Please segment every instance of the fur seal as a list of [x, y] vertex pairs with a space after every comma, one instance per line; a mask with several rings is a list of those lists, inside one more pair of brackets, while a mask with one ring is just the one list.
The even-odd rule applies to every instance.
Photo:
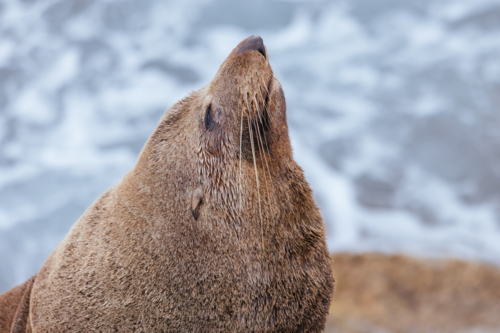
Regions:
[[325, 238], [324, 224], [302, 170], [293, 159], [286, 118], [285, 97], [279, 81], [274, 77], [262, 39], [258, 36], [251, 36], [240, 43], [223, 63], [211, 82], [205, 87], [173, 105], [164, 115], [143, 149], [134, 168], [86, 210], [32, 280], [0, 296], [2, 331], [63, 332], [319, 332], [324, 328], [334, 284]]

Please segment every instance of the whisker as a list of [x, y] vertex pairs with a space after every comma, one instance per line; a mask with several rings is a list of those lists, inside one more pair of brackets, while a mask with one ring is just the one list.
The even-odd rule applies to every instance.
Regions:
[[242, 192], [243, 194], [242, 187], [241, 179], [242, 177], [242, 143], [243, 123], [243, 109], [242, 107], [241, 113], [241, 117], [240, 134], [240, 138], [239, 157], [239, 188], [240, 194], [239, 193], [240, 208], [240, 212], [242, 208]]
[[[261, 162], [264, 169], [264, 160], [267, 166], [267, 162], [266, 153], [264, 150], [264, 145], [256, 123], [256, 129], [259, 147], [259, 151], [261, 158]], [[263, 127], [262, 119], [262, 115], [260, 115], [260, 109], [258, 106], [257, 100], [254, 96], [254, 100], [256, 104], [256, 107], [258, 111], [261, 118], [261, 123]], [[269, 198], [269, 188], [267, 178], [268, 177], [264, 176], [267, 192]], [[270, 174], [268, 166], [267, 167], [269, 175], [269, 180], [272, 181], [272, 179], [270, 176]]]
[[[270, 113], [268, 109], [268, 105], [266, 104], [264, 104], [265, 109], [264, 109], [267, 115], [268, 119], [269, 122], [272, 117], [272, 114]], [[261, 75], [261, 79], [264, 84], [265, 90], [268, 95], [269, 95], [269, 90], [268, 92], [267, 86], [263, 77]], [[269, 147], [269, 142], [268, 144], [267, 139], [264, 135], [264, 138], [266, 142], [268, 149]], [[271, 137], [272, 142], [270, 143], [274, 143], [274, 137]], [[264, 101], [264, 99], [261, 94], [261, 99], [262, 97]]]
[[271, 60], [273, 62], [273, 66], [272, 66], [274, 70], [273, 69], [273, 74], [277, 77], [279, 81], [281, 81], [280, 77], [276, 72], [278, 68], [279, 70], [279, 67], [276, 61], [276, 60], [269, 56], [270, 62]]
[[263, 77], [261, 76], [263, 75], [260, 76], [263, 83], [263, 86], [267, 94], [269, 94], [268, 88], [266, 83]]
[[263, 223], [261, 206], [260, 187], [256, 161], [255, 150], [253, 139], [252, 127], [250, 121], [250, 104], [248, 94], [248, 92], [246, 97], [247, 103], [247, 105], [249, 113], [248, 122], [250, 138], [251, 145], [253, 158], [255, 172], [257, 185], [258, 201], [261, 226], [262, 247], [264, 250], [264, 242]]
[[[264, 157], [265, 163], [267, 168], [270, 181], [272, 182], [272, 178], [270, 172], [269, 166], [267, 160], [266, 154], [264, 152]], [[269, 151], [269, 145], [265, 136], [266, 135], [263, 135], [266, 146]], [[269, 116], [267, 109], [267, 105], [265, 103], [264, 105], [264, 109], [267, 115]], [[264, 100], [262, 96], [262, 94], [261, 93], [261, 98]], [[259, 94], [260, 92], [260, 86], [259, 88]]]
[[[272, 180], [264, 148], [264, 144], [261, 136], [260, 131], [257, 130], [257, 135], [259, 147], [260, 147], [259, 151], [261, 158], [261, 162], [264, 169], [264, 160], [268, 171], [269, 179], [272, 183]], [[264, 125], [264, 115], [262, 111], [261, 113], [260, 107], [259, 103], [255, 94], [254, 99], [259, 119], [263, 129]], [[265, 103], [265, 99], [263, 98], [260, 85], [257, 82], [259, 93], [261, 97], [263, 105], [266, 111], [267, 107]], [[268, 196], [269, 198], [269, 189], [266, 175], [264, 177]], [[257, 120], [254, 120], [255, 128], [258, 129]], [[269, 149], [269, 147], [267, 144], [267, 139], [266, 142], [266, 148]], [[259, 77], [263, 80], [262, 76]], [[257, 76], [259, 76], [257, 72]]]

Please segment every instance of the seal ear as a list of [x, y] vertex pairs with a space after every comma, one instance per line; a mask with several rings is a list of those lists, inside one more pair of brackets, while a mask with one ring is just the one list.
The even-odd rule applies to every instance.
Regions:
[[203, 196], [203, 192], [201, 187], [199, 187], [193, 192], [192, 197], [192, 212], [195, 219], [196, 221], [198, 218], [198, 207], [202, 202]]

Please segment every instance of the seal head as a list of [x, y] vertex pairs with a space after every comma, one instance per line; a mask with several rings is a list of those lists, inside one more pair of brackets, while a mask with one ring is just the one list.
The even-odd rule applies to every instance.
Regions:
[[95, 202], [81, 217], [35, 277], [31, 293], [29, 321], [34, 331], [68, 332], [73, 331], [199, 332], [203, 331], [320, 332], [324, 327], [333, 288], [333, 279], [326, 245], [324, 224], [302, 170], [294, 161], [288, 131], [284, 93], [269, 64], [267, 51], [260, 37], [251, 36], [240, 43], [223, 63], [210, 84], [177, 103], [167, 111], [144, 147], [134, 168], [116, 185]]

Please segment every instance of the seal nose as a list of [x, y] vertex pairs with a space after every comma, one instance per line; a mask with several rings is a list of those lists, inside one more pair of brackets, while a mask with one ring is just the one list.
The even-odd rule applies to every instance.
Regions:
[[266, 54], [266, 52], [262, 38], [259, 36], [254, 35], [249, 37], [248, 37], [246, 41], [240, 46], [237, 52], [237, 56], [245, 51], [250, 50], [254, 50], [259, 52], [263, 55], [265, 59], [267, 59]]

